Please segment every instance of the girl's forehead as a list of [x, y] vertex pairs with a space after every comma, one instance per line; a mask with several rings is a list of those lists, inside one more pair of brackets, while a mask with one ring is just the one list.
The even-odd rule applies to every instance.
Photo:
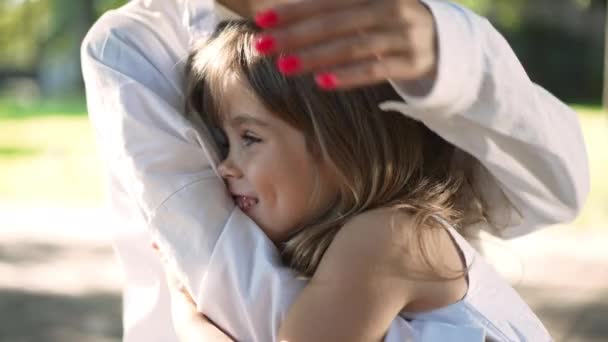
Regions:
[[253, 94], [253, 89], [248, 83], [246, 75], [239, 71], [229, 69], [218, 75], [219, 76], [217, 80], [220, 88], [223, 92], [242, 91], [246, 91]]
[[219, 104], [221, 108], [226, 108], [237, 107], [241, 105], [245, 105], [247, 103], [260, 103], [256, 96], [254, 91], [243, 76], [236, 72], [228, 71], [225, 75], [219, 82], [219, 89], [217, 89]]
[[221, 81], [220, 88], [217, 92], [218, 120], [221, 125], [233, 124], [254, 123], [259, 125], [265, 122], [272, 121], [274, 116], [257, 96], [252, 88], [244, 78], [243, 76], [235, 72], [227, 72], [225, 78]]
[[216, 76], [211, 80], [211, 97], [212, 97], [215, 109], [214, 118], [217, 124], [223, 126], [226, 121], [230, 119], [232, 113], [240, 107], [243, 107], [243, 102], [247, 101], [244, 95], [250, 92], [249, 91], [248, 87], [242, 80], [236, 72], [232, 71], [227, 71]]

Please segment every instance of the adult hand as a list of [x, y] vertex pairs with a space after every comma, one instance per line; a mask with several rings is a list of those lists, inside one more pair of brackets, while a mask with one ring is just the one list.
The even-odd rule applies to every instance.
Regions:
[[256, 15], [256, 23], [265, 30], [256, 38], [255, 45], [259, 52], [267, 54], [286, 53], [277, 60], [277, 65], [280, 71], [287, 75], [295, 75], [312, 72], [319, 86], [325, 89], [343, 89], [373, 84], [390, 79], [396, 81], [428, 81], [432, 84], [436, 75], [438, 55], [437, 48], [437, 35], [433, 15], [425, 5], [417, 0], [297, 0], [276, 5], [272, 8], [261, 11]]
[[289, 0], [217, 0], [217, 2], [230, 10], [234, 12], [242, 17], [253, 17], [256, 12], [265, 8], [271, 7], [284, 2], [291, 1]]
[[152, 247], [159, 252], [160, 259], [166, 274], [167, 284], [171, 299], [171, 310], [173, 325], [179, 340], [183, 342], [190, 341], [233, 341], [233, 339], [210, 321], [205, 315], [197, 311], [195, 302], [180, 281], [173, 270], [169, 265], [166, 258], [160, 250], [157, 244], [153, 243]]

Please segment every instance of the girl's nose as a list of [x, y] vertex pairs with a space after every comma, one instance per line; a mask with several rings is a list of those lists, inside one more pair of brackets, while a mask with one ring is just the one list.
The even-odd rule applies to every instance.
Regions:
[[222, 178], [226, 179], [229, 178], [238, 178], [242, 177], [242, 173], [241, 172], [232, 161], [228, 158], [225, 158], [218, 166], [218, 172]]

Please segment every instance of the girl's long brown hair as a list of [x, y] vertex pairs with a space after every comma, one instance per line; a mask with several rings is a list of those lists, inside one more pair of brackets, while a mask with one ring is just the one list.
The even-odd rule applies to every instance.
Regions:
[[307, 139], [311, 153], [330, 162], [342, 182], [338, 199], [320, 218], [299, 229], [282, 247], [283, 260], [302, 276], [309, 277], [314, 273], [322, 257], [336, 234], [348, 220], [365, 211], [377, 208], [393, 208], [413, 214], [419, 249], [424, 261], [433, 269], [437, 269], [419, 231], [441, 227], [435, 218], [439, 218], [457, 227], [483, 219], [483, 207], [468, 185], [469, 174], [468, 163], [456, 162], [457, 149], [430, 130], [423, 124], [400, 113], [380, 111], [378, 104], [385, 100], [402, 100], [388, 83], [351, 90], [328, 92], [319, 90], [310, 75], [286, 78], [276, 70], [275, 59], [257, 54], [252, 47], [252, 40], [259, 31], [254, 24], [245, 20], [223, 21], [211, 36], [194, 47], [186, 66], [186, 113], [200, 116], [208, 126], [220, 127], [223, 114], [222, 101], [222, 81], [229, 72], [240, 76], [269, 110], [288, 123], [303, 132]]

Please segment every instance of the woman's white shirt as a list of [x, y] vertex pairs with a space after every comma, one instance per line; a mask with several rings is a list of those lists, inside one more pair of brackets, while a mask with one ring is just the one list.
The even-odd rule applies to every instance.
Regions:
[[[112, 229], [116, 250], [125, 272], [124, 305], [124, 341], [172, 341], [176, 339], [171, 323], [169, 298], [159, 260], [150, 246], [151, 239], [158, 240], [198, 304], [198, 308], [241, 341], [273, 341], [282, 317], [297, 294], [305, 284], [280, 264], [275, 248], [258, 227], [235, 207], [215, 169], [218, 159], [206, 128], [184, 119], [182, 70], [191, 42], [210, 33], [217, 22], [213, 0], [134, 0], [119, 9], [106, 13], [89, 32], [82, 45], [82, 63], [89, 113], [107, 169], [110, 204], [116, 221]], [[430, 95], [420, 98], [409, 96], [398, 82], [392, 83], [405, 101], [378, 104], [385, 110], [396, 110], [423, 122], [446, 139], [479, 160], [475, 187], [492, 206], [490, 212], [492, 220], [506, 228], [489, 232], [507, 238], [522, 235], [546, 225], [571, 220], [581, 209], [589, 188], [587, 157], [576, 113], [543, 89], [530, 81], [506, 42], [486, 20], [450, 2], [425, 0], [435, 16], [439, 35], [439, 74]], [[386, 339], [397, 342], [409, 335], [422, 337], [419, 325], [396, 319]], [[480, 331], [459, 329], [468, 338]]]

